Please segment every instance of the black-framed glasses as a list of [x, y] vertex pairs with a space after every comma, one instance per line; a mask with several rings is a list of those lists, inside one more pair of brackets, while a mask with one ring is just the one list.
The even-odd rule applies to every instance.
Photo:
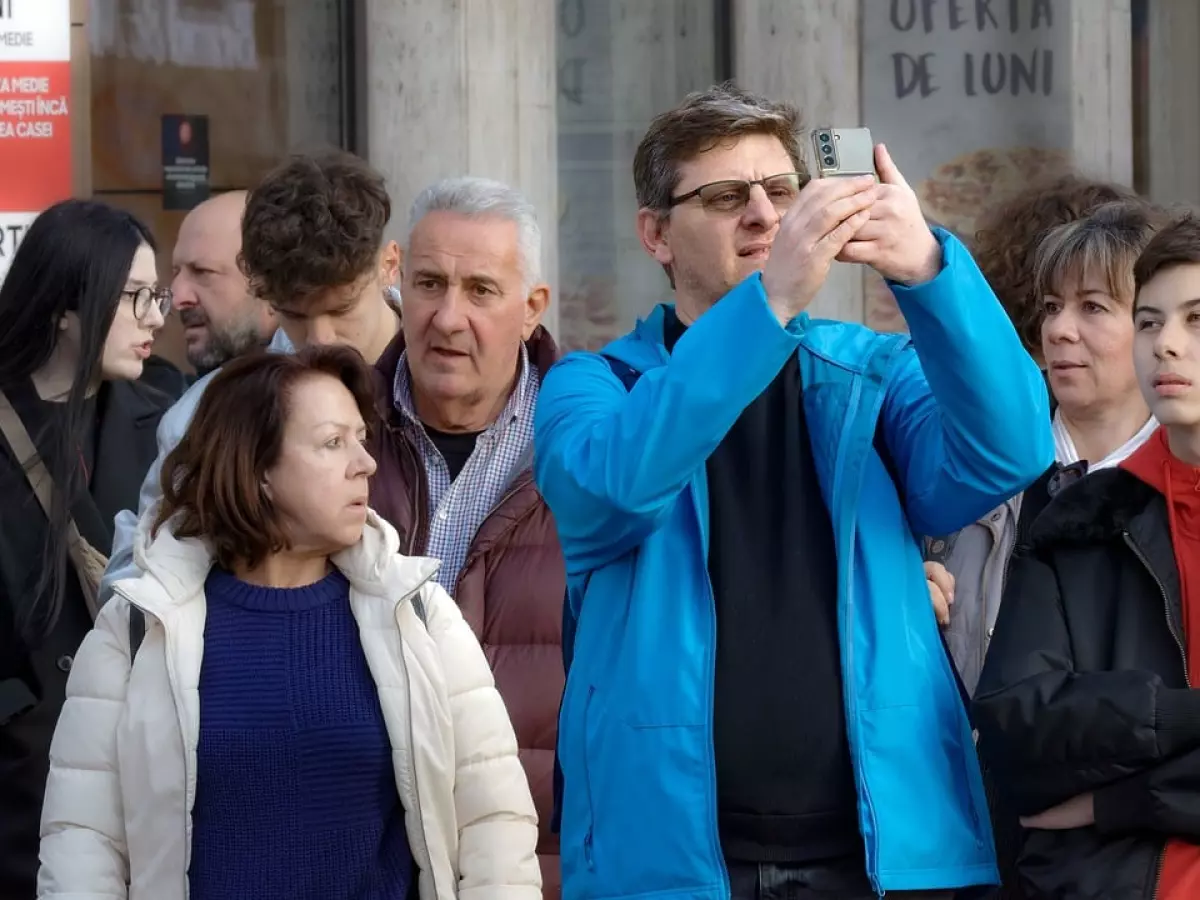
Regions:
[[170, 288], [144, 286], [139, 288], [123, 290], [121, 295], [131, 297], [133, 301], [133, 311], [136, 319], [140, 321], [144, 320], [151, 310], [152, 306], [156, 306], [161, 316], [165, 319], [171, 310], [173, 303], [173, 293]]
[[794, 203], [800, 191], [809, 179], [804, 173], [790, 172], [778, 174], [757, 180], [724, 180], [703, 185], [687, 193], [671, 199], [669, 204], [671, 208], [694, 198], [699, 198], [704, 209], [717, 212], [734, 212], [743, 210], [749, 202], [752, 187], [760, 184], [777, 211], [785, 211]]

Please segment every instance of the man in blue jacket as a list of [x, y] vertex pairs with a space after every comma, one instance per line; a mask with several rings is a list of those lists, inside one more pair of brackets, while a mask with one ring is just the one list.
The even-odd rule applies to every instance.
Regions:
[[[727, 86], [696, 95], [654, 120], [633, 164], [642, 244], [667, 272], [676, 297], [600, 353], [573, 353], [545, 378], [535, 421], [535, 475], [558, 525], [570, 583], [565, 626], [576, 631], [560, 720], [563, 898], [714, 898], [950, 896], [956, 888], [994, 883], [998, 875], [970, 726], [930, 606], [916, 534], [951, 533], [1032, 482], [1053, 459], [1044, 381], [967, 251], [954, 237], [926, 226], [917, 199], [881, 145], [875, 155], [879, 177], [809, 180], [799, 151], [797, 111]], [[805, 312], [836, 260], [868, 264], [889, 280], [912, 335], [879, 335], [855, 324], [812, 320]]]

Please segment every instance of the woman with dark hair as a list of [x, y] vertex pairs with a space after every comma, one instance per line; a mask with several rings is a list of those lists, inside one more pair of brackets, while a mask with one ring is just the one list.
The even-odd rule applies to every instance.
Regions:
[[156, 454], [155, 427], [172, 398], [138, 381], [171, 301], [169, 292], [158, 287], [153, 237], [134, 216], [98, 202], [69, 200], [47, 209], [30, 226], [0, 287], [0, 896], [20, 900], [34, 897], [38, 858], [38, 827], [48, 763], [49, 742], [62, 704], [73, 656], [95, 616], [95, 587], [111, 544], [114, 513], [136, 503], [140, 482]]
[[366, 900], [541, 899], [536, 812], [519, 758], [516, 738], [483, 651], [456, 605], [434, 579], [438, 561], [401, 555], [398, 534], [367, 507], [368, 483], [376, 464], [363, 445], [375, 412], [370, 370], [353, 348], [310, 347], [295, 355], [259, 353], [227, 363], [204, 393], [186, 434], [162, 467], [162, 503], [142, 520], [134, 551], [142, 576], [119, 581], [78, 655], [52, 748], [42, 832], [38, 898], [192, 900]]

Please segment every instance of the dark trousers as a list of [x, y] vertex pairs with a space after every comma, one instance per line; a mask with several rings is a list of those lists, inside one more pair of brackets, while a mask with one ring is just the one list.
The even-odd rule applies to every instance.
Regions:
[[[731, 900], [879, 900], [864, 872], [860, 869], [841, 866], [804, 866], [743, 863], [727, 862], [731, 888]], [[886, 897], [908, 900], [951, 900], [954, 891], [889, 891]]]

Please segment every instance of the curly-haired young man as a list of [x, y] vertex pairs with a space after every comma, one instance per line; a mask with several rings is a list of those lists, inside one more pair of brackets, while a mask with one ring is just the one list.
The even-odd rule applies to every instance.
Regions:
[[[249, 195], [242, 221], [242, 250], [238, 260], [253, 293], [273, 307], [281, 325], [270, 348], [281, 353], [306, 345], [340, 343], [354, 347], [373, 365], [399, 331], [398, 294], [392, 285], [399, 273], [400, 249], [394, 241], [385, 240], [384, 233], [392, 212], [384, 177], [361, 159], [347, 152], [332, 152], [319, 156], [292, 156], [271, 171]], [[101, 588], [101, 598], [107, 598], [115, 581], [140, 574], [132, 554], [138, 519], [159, 500], [161, 463], [183, 435], [212, 373], [191, 387], [161, 420], [157, 434], [159, 455], [142, 484], [137, 513], [124, 509], [116, 518], [113, 551]]]
[[322, 156], [295, 156], [274, 170], [250, 194], [243, 219], [241, 265], [254, 294], [269, 303], [278, 316], [281, 327], [294, 346], [337, 343], [353, 346], [373, 365], [399, 330], [398, 314], [390, 299], [390, 287], [399, 275], [400, 251], [395, 241], [385, 241], [384, 232], [391, 215], [391, 204], [383, 176], [353, 154], [337, 152]]

